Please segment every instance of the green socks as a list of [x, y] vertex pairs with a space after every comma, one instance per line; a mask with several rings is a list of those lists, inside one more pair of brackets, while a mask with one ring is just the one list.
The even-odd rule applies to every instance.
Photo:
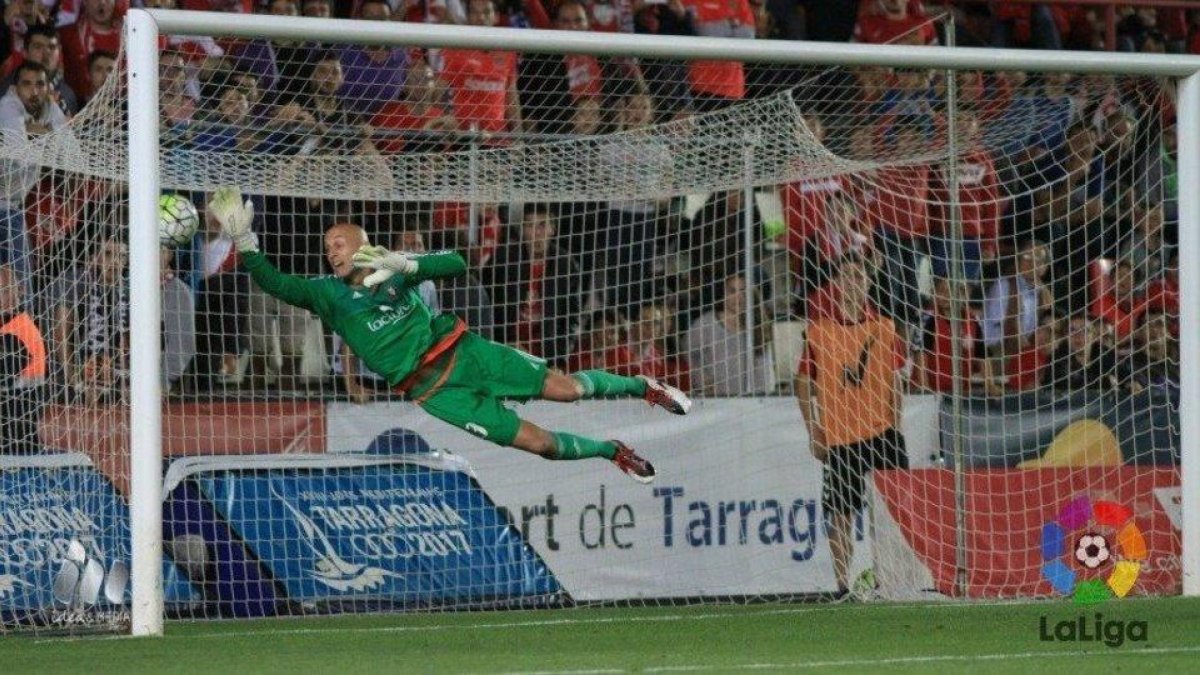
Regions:
[[640, 378], [617, 375], [601, 370], [585, 370], [570, 375], [583, 386], [583, 398], [619, 397], [624, 396], [640, 397], [644, 395], [646, 390], [646, 382]]
[[557, 454], [549, 459], [560, 460], [576, 460], [597, 457], [601, 457], [612, 460], [616, 453], [616, 445], [610, 441], [599, 441], [563, 432], [552, 432], [557, 448]]

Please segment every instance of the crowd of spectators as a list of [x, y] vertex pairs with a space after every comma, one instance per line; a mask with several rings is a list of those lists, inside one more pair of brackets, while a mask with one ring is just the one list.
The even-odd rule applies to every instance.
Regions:
[[[1054, 75], [960, 73], [956, 200], [944, 163], [920, 163], [802, 180], [746, 198], [742, 190], [712, 193], [695, 209], [684, 198], [523, 204], [369, 203], [294, 197], [256, 196], [265, 250], [285, 273], [323, 274], [320, 235], [331, 223], [350, 220], [395, 247], [461, 249], [473, 265], [469, 277], [420, 289], [429, 304], [463, 314], [475, 329], [567, 367], [596, 367], [655, 375], [700, 395], [768, 394], [791, 385], [773, 361], [773, 325], [820, 318], [830, 303], [827, 281], [846, 254], [869, 261], [876, 309], [895, 319], [910, 348], [910, 382], [914, 390], [950, 391], [956, 344], [965, 389], [993, 394], [1079, 386], [1131, 390], [1177, 386], [1175, 212], [1174, 115], [1169, 91], [1133, 78], [1103, 81]], [[167, 37], [163, 39], [160, 98], [163, 145], [180, 151], [388, 156], [623, 132], [634, 136], [652, 124], [683, 120], [792, 86], [824, 103], [805, 113], [803, 134], [843, 158], [914, 157], [947, 131], [942, 74], [906, 69], [871, 69], [821, 76], [723, 61], [634, 60], [461, 49], [423, 50], [250, 39]], [[180, 0], [181, 8], [280, 15], [678, 35], [932, 44], [943, 40], [937, 9], [914, 0], [829, 1], [433, 0], [414, 2], [303, 0]], [[24, 296], [56, 299], [40, 313], [59, 377], [95, 399], [119, 390], [127, 353], [127, 294], [121, 281], [126, 245], [95, 224], [123, 222], [116, 190], [33, 169], [6, 170], [0, 202], [0, 255]], [[247, 366], [287, 391], [335, 381], [358, 401], [379, 385], [306, 313], [273, 300], [247, 283], [230, 245], [207, 220], [194, 248], [163, 254], [168, 389], [200, 392], [245, 381]], [[124, 5], [114, 0], [13, 0], [6, 5], [0, 129], [26, 139], [58, 129], [95, 97], [116, 67]], [[957, 2], [958, 44], [1095, 49], [1102, 46], [1103, 16], [1085, 6]], [[1200, 52], [1200, 10], [1121, 9], [1119, 49]], [[676, 169], [669, 147], [648, 135], [642, 143], [603, 146], [603, 161], [643, 172], [649, 194]], [[767, 234], [771, 199], [781, 204], [784, 234]], [[951, 202], [958, 202], [962, 232], [951, 232]], [[174, 8], [176, 0], [146, 0], [146, 6]], [[747, 217], [756, 224], [753, 242], [743, 235]], [[33, 279], [54, 292], [34, 294]], [[55, 261], [85, 260], [76, 270]]]

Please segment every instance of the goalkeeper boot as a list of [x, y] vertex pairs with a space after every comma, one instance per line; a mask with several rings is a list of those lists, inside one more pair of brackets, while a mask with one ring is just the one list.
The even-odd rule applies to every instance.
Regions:
[[618, 450], [611, 461], [620, 469], [640, 483], [647, 484], [653, 481], [656, 476], [656, 472], [652, 464], [646, 459], [641, 457], [633, 450], [621, 442], [613, 440]]
[[691, 399], [681, 390], [646, 376], [638, 375], [646, 384], [644, 398], [649, 404], [659, 406], [676, 415], [684, 415], [688, 413], [692, 404]]

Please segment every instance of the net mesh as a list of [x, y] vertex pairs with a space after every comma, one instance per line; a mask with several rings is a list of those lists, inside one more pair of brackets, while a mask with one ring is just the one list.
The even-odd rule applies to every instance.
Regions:
[[[952, 108], [945, 71], [823, 68], [307, 44], [216, 38], [205, 55], [173, 38], [162, 49], [160, 164], [164, 191], [196, 205], [197, 235], [163, 251], [166, 600], [171, 615], [204, 617], [588, 603], [827, 597], [848, 590], [870, 598], [1116, 595], [1179, 593], [1177, 277], [1172, 84], [1150, 78], [958, 72]], [[128, 601], [128, 354], [126, 89], [119, 68], [72, 119], [55, 118], [48, 133], [6, 124], [0, 152], [5, 182], [4, 317], [26, 316], [41, 336], [4, 332], [0, 596], [5, 628], [122, 625]], [[262, 291], [204, 204], [219, 186], [238, 185], [254, 204], [262, 251], [283, 274], [327, 275], [322, 234], [339, 221], [361, 225], [375, 243], [410, 252], [455, 250], [468, 262], [468, 274], [413, 286], [423, 304], [463, 318], [472, 331], [569, 371], [654, 376], [697, 399], [688, 417], [671, 418], [634, 401], [530, 402], [515, 411], [544, 428], [624, 441], [655, 462], [659, 482], [642, 488], [601, 460], [545, 463], [434, 419], [393, 389], [396, 373], [371, 373], [327, 323]], [[479, 361], [468, 374], [477, 400], [539, 398], [507, 363]], [[188, 233], [175, 211], [162, 228]]]

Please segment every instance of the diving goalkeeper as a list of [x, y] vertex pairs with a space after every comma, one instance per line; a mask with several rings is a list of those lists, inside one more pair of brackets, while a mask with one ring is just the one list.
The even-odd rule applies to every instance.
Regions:
[[608, 459], [640, 483], [650, 483], [656, 475], [651, 463], [618, 440], [599, 441], [559, 431], [550, 432], [520, 418], [502, 402], [541, 399], [565, 402], [604, 397], [640, 397], [673, 413], [686, 415], [692, 403], [683, 392], [646, 377], [625, 377], [594, 369], [567, 375], [549, 368], [544, 360], [469, 332], [461, 320], [450, 314], [434, 314], [420, 299], [416, 287], [425, 280], [456, 277], [466, 272], [466, 262], [454, 251], [412, 255], [371, 245], [361, 227], [344, 223], [331, 226], [324, 236], [325, 256], [334, 276], [307, 278], [280, 273], [259, 250], [257, 237], [251, 229], [253, 206], [235, 187], [223, 187], [211, 196], [206, 207], [235, 245], [247, 270], [261, 290], [287, 303], [312, 311], [343, 340], [368, 367], [435, 417], [499, 445], [512, 446], [551, 460], [575, 460], [596, 457]]

